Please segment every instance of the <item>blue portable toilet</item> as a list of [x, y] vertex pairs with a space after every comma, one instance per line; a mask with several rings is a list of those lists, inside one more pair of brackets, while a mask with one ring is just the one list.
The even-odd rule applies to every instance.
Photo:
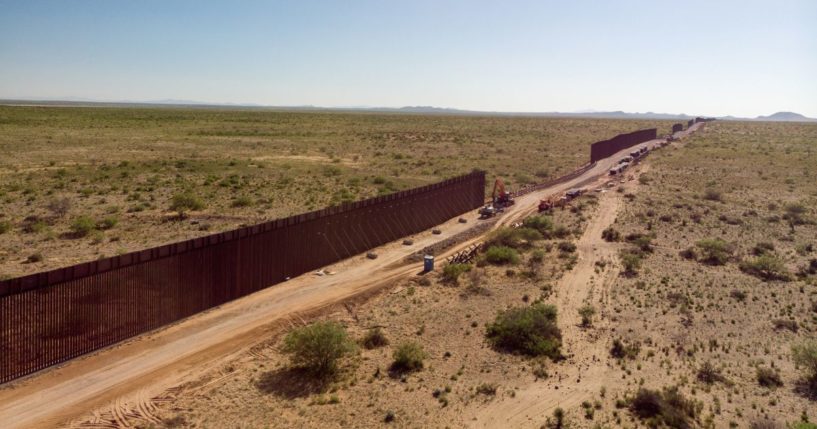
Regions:
[[434, 256], [432, 255], [425, 255], [424, 258], [424, 272], [428, 272], [433, 271], [434, 267]]

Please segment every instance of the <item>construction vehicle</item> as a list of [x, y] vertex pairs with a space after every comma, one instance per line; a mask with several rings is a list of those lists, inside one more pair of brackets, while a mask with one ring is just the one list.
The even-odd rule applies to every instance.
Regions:
[[551, 211], [554, 206], [554, 202], [550, 199], [542, 199], [539, 204], [538, 207], [538, 212]]
[[515, 204], [513, 197], [510, 192], [506, 191], [504, 183], [501, 179], [497, 178], [493, 187], [491, 203], [480, 209], [479, 212], [481, 218], [489, 218], [494, 216], [498, 213], [503, 212], [505, 208], [509, 207]]
[[566, 196], [570, 199], [576, 198], [577, 197], [581, 195], [585, 192], [585, 189], [581, 188], [573, 188], [575, 189], [571, 189], [566, 192]]
[[564, 195], [560, 197], [556, 196], [546, 199], [541, 199], [538, 208], [539, 212], [549, 211], [556, 207], [560, 207], [564, 208], [571, 200], [583, 194], [586, 190], [583, 188], [575, 188], [567, 191]]
[[495, 182], [492, 194], [492, 199], [494, 207], [505, 208], [516, 204], [510, 192], [506, 191], [504, 183], [501, 179], [497, 178]]

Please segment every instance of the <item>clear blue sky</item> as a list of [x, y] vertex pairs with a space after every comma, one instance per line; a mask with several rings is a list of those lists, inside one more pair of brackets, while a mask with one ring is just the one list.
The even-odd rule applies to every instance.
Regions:
[[99, 100], [156, 100], [171, 99], [275, 105], [365, 106], [427, 105], [493, 111], [554, 111], [615, 110], [753, 116], [787, 109], [817, 118], [817, 1], [515, 1], [376, 0], [368, 1], [240, 1], [108, 0], [0, 1], [0, 98], [54, 98], [77, 97]]

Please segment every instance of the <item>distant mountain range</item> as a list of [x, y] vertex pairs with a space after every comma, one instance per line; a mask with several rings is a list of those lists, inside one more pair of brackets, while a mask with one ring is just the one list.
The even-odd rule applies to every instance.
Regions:
[[[562, 112], [516, 112], [478, 111], [428, 106], [380, 107], [359, 106], [339, 107], [324, 107], [308, 105], [298, 106], [271, 106], [255, 104], [223, 103], [211, 103], [188, 100], [179, 100], [171, 99], [151, 101], [97, 101], [74, 97], [67, 97], [60, 99], [32, 99], [0, 100], [0, 105], [51, 105], [56, 106], [147, 107], [151, 106], [209, 108], [235, 108], [281, 110], [382, 112], [421, 114], [510, 116], [561, 117], [615, 119], [689, 120], [697, 115], [646, 112], [602, 111]], [[765, 116], [759, 116], [755, 118], [744, 118], [732, 116], [715, 117], [720, 120], [794, 122], [817, 122], [816, 118], [810, 118], [798, 113], [784, 111]]]
[[817, 121], [817, 119], [813, 118], [809, 118], [801, 114], [796, 113], [792, 112], [778, 112], [768, 116], [760, 116], [756, 118], [757, 120], [768, 121], [774, 121], [797, 122], [808, 122]]

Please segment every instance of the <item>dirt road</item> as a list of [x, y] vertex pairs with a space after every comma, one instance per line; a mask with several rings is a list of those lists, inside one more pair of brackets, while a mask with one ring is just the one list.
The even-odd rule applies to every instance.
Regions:
[[[413, 246], [404, 246], [399, 242], [390, 243], [375, 250], [379, 257], [375, 260], [369, 260], [360, 255], [325, 268], [334, 275], [319, 276], [307, 274], [187, 319], [170, 327], [130, 340], [6, 386], [0, 392], [0, 421], [4, 428], [52, 427], [105, 404], [156, 395], [215, 367], [226, 359], [244, 352], [276, 330], [294, 320], [350, 298], [374, 292], [398, 279], [418, 274], [421, 264], [407, 264], [404, 258], [413, 252], [466, 230], [479, 222], [475, 211], [462, 216], [468, 221], [464, 224], [452, 219], [440, 226], [442, 235], [432, 235], [429, 231], [415, 235]], [[582, 175], [565, 183], [520, 197], [514, 207], [503, 215], [498, 224], [509, 224], [536, 210], [539, 199], [606, 176], [607, 172], [628, 150], [600, 162]], [[587, 293], [577, 292], [559, 299], [580, 300]], [[575, 289], [590, 287], [577, 278]], [[461, 245], [449, 250], [446, 254], [459, 250]], [[653, 146], [658, 140], [642, 144]], [[580, 263], [589, 263], [587, 256]]]
[[[577, 310], [587, 302], [597, 309], [603, 308], [609, 288], [618, 273], [615, 243], [608, 243], [601, 239], [602, 231], [614, 222], [622, 201], [620, 194], [613, 192], [606, 192], [599, 197], [599, 212], [590, 221], [587, 228], [577, 244], [578, 260], [576, 266], [563, 277], [556, 288], [556, 304], [559, 311], [559, 323], [564, 339], [563, 352], [569, 357], [563, 366], [546, 381], [535, 382], [516, 391], [514, 396], [491, 402], [477, 412], [474, 419], [464, 419], [475, 427], [495, 428], [502, 427], [540, 427], [556, 407], [573, 408], [597, 392], [608, 382], [607, 373], [608, 358], [606, 337], [607, 317], [603, 312], [596, 316], [593, 328], [582, 328]], [[604, 262], [605, 268], [597, 272], [597, 262]]]

